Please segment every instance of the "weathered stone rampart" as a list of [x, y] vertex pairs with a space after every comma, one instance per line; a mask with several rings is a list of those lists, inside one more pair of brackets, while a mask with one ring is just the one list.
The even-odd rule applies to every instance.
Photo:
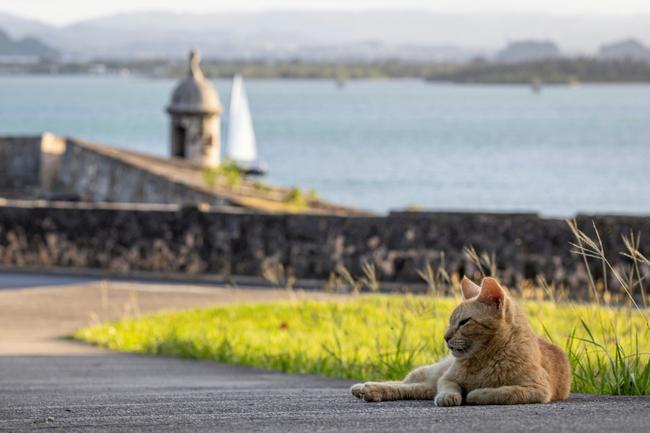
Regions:
[[67, 191], [77, 194], [81, 200], [94, 202], [141, 203], [205, 203], [213, 205], [224, 205], [229, 203], [230, 194], [211, 191], [201, 182], [201, 173], [200, 169], [186, 162], [148, 156], [71, 139], [66, 139], [66, 148], [59, 171], [61, 183]]
[[44, 190], [55, 189], [60, 161], [65, 150], [65, 141], [51, 134], [46, 133], [38, 136], [10, 136], [0, 137], [0, 196], [32, 196]]
[[[267, 186], [263, 187], [250, 180], [242, 179], [236, 187], [229, 185], [221, 179], [211, 184], [207, 181], [205, 169], [190, 161], [174, 158], [163, 158], [97, 144], [71, 138], [63, 138], [47, 133], [38, 136], [16, 137], [0, 137], [0, 197], [21, 198], [62, 198], [93, 202], [140, 203], [166, 203], [177, 204], [200, 203], [217, 206], [228, 205], [270, 211], [281, 211], [296, 207], [286, 202], [288, 189]], [[357, 210], [342, 207], [317, 199], [312, 199], [297, 211], [305, 213], [338, 214], [346, 215], [363, 213]]]
[[[380, 281], [401, 283], [405, 286], [423, 282], [418, 274], [429, 262], [435, 269], [443, 258], [448, 271], [471, 275], [476, 270], [463, 253], [463, 247], [471, 245], [478, 251], [494, 252], [500, 275], [510, 286], [543, 274], [548, 280], [568, 286], [575, 296], [585, 295], [587, 278], [582, 259], [570, 253], [571, 234], [566, 223], [560, 219], [542, 218], [534, 214], [442, 213], [396, 213], [388, 216], [366, 217], [257, 213], [235, 208], [203, 208], [168, 205], [107, 205], [36, 202], [5, 202], [0, 205], [0, 265], [12, 267], [62, 267], [96, 269], [125, 274], [138, 271], [195, 275], [215, 275], [228, 281], [236, 276], [260, 276], [269, 269], [281, 269], [299, 279], [326, 279], [338, 265], [343, 265], [354, 275], [361, 276], [363, 263], [374, 263]], [[578, 216], [579, 225], [590, 233], [592, 220], [599, 229], [604, 247], [617, 262], [624, 247], [620, 236], [632, 231], [645, 233], [640, 248], [646, 256], [650, 255], [650, 218], [626, 216]], [[597, 277], [601, 266], [594, 262], [592, 271]]]

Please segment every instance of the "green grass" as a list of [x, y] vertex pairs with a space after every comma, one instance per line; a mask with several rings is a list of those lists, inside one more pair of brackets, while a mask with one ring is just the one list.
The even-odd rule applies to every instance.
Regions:
[[[359, 380], [380, 379], [401, 379], [414, 367], [431, 363], [447, 353], [442, 340], [448, 316], [457, 302], [452, 299], [426, 296], [368, 295], [335, 302], [300, 301], [228, 306], [159, 314], [81, 329], [74, 334], [75, 338], [113, 349], [149, 354], [179, 356], [266, 368], [295, 373], [308, 373]], [[646, 319], [648, 311], [630, 308], [613, 308], [595, 305], [558, 304], [549, 302], [523, 302], [535, 331], [564, 347], [569, 354], [574, 373], [573, 391], [586, 393], [644, 395], [650, 394], [650, 330]]]
[[232, 188], [236, 188], [240, 186], [245, 177], [244, 169], [235, 161], [226, 160], [216, 167], [205, 167], [202, 172], [203, 178], [208, 187], [214, 188], [217, 183], [223, 182]]

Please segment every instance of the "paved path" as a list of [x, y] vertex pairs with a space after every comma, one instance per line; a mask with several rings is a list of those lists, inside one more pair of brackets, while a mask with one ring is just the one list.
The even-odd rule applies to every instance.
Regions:
[[365, 403], [354, 399], [347, 391], [350, 382], [314, 377], [282, 374], [205, 362], [116, 354], [86, 356], [0, 357], [0, 430], [18, 431], [36, 428], [57, 428], [63, 431], [175, 431], [326, 432], [348, 431], [353, 432], [550, 432], [647, 432], [650, 425], [650, 398], [617, 398], [574, 396], [571, 400], [557, 404], [520, 406], [437, 408], [430, 401], [412, 402]]
[[39, 287], [62, 286], [68, 286], [72, 285], [99, 281], [100, 279], [91, 277], [81, 276], [55, 276], [39, 274], [4, 272], [3, 272], [0, 275], [0, 290], [6, 290]]
[[[306, 431], [395, 432], [427, 431], [444, 432], [610, 432], [647, 432], [650, 425], [650, 398], [599, 397], [574, 395], [569, 401], [547, 405], [437, 408], [430, 401], [410, 402], [365, 403], [355, 399], [347, 392], [350, 382], [309, 376], [291, 375], [206, 362], [138, 356], [97, 350], [72, 342], [57, 339], [94, 315], [118, 315], [123, 302], [135, 309], [132, 293], [137, 293], [140, 311], [240, 300], [277, 299], [288, 296], [286, 292], [240, 291], [233, 294], [224, 289], [188, 286], [181, 289], [188, 294], [179, 295], [174, 287], [109, 283], [82, 282], [71, 286], [0, 291], [0, 370], [0, 431], [24, 431], [51, 427], [63, 431], [215, 431], [296, 432]], [[18, 337], [21, 326], [28, 344], [19, 344]]]
[[207, 285], [177, 284], [149, 281], [100, 280], [96, 278], [0, 273], [0, 355], [33, 354], [49, 355], [55, 354], [98, 353], [101, 349], [68, 341], [62, 338], [83, 326], [156, 311], [199, 307], [217, 304], [244, 302], [257, 302], [297, 298], [322, 299], [335, 297], [324, 293], [248, 288], [234, 289]]

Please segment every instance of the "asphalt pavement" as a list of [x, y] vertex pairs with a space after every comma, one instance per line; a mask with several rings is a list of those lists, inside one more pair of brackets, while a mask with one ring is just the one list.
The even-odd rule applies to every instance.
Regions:
[[543, 405], [497, 406], [438, 408], [430, 401], [414, 401], [367, 403], [356, 399], [347, 392], [351, 382], [310, 376], [292, 375], [207, 362], [112, 353], [100, 355], [70, 356], [0, 356], [0, 431], [24, 431], [43, 428], [55, 428], [60, 431], [161, 432], [204, 431], [237, 432], [450, 432], [641, 432], [648, 433], [650, 426], [650, 397], [604, 397], [573, 395], [568, 401]]

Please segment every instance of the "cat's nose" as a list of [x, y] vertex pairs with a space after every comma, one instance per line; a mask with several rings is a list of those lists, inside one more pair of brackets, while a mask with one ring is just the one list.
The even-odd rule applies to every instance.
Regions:
[[449, 333], [446, 333], [444, 336], [445, 341], [448, 343], [449, 341], [452, 337], [453, 336]]

